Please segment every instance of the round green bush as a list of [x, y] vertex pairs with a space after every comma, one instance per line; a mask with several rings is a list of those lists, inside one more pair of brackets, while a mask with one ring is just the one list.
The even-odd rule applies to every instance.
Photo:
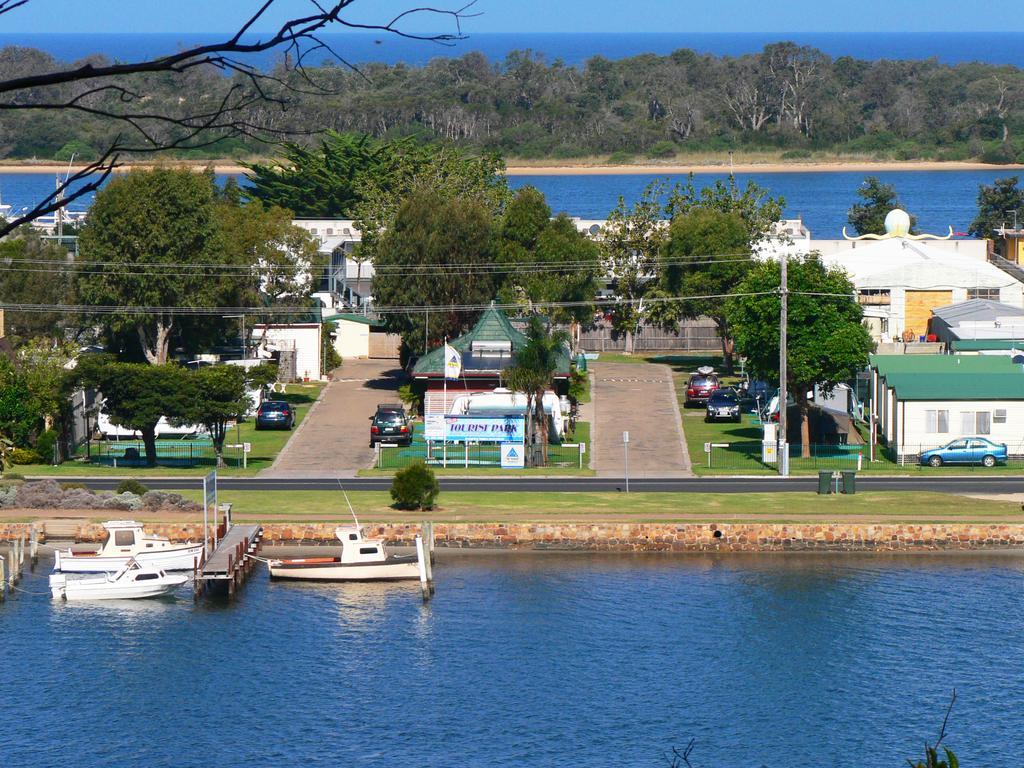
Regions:
[[51, 429], [43, 432], [36, 441], [35, 450], [44, 460], [48, 462], [53, 460], [54, 452], [54, 448], [58, 438], [57, 432]]
[[421, 462], [416, 462], [395, 473], [390, 491], [390, 495], [399, 509], [432, 509], [440, 488], [434, 472]]
[[36, 450], [16, 448], [11, 451], [9, 458], [12, 464], [20, 465], [43, 464], [43, 458]]
[[128, 479], [121, 482], [116, 489], [116, 494], [130, 493], [141, 496], [148, 492], [149, 489], [139, 481], [132, 479]]

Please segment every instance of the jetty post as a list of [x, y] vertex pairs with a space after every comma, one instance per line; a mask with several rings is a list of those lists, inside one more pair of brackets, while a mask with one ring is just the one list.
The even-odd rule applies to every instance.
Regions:
[[33, 572], [38, 562], [38, 530], [34, 522], [30, 525], [29, 542], [30, 567]]
[[5, 560], [4, 556], [0, 555], [0, 603], [5, 602], [7, 587], [5, 575]]
[[424, 603], [429, 601], [433, 592], [430, 581], [429, 574], [429, 557], [426, 553], [422, 534], [415, 537], [415, 543], [422, 595]]

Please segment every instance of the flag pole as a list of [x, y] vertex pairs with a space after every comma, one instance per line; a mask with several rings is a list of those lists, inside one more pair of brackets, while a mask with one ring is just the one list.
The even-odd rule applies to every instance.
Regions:
[[[447, 338], [446, 334], [443, 338], [443, 399], [442, 414], [446, 425], [447, 409], [447, 391], [448, 369], [448, 351]], [[447, 436], [445, 433], [443, 447], [443, 468], [447, 468]], [[448, 430], [445, 425], [445, 432]]]

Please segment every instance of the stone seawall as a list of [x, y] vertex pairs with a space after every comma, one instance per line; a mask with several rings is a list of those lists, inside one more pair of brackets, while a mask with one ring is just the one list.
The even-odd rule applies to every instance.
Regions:
[[[436, 547], [481, 549], [651, 552], [878, 551], [983, 550], [1024, 548], [1024, 524], [749, 524], [663, 523], [434, 523]], [[337, 544], [333, 523], [270, 523], [264, 525], [264, 545]], [[411, 545], [421, 526], [417, 523], [366, 523], [367, 534], [397, 545]], [[147, 523], [147, 529], [176, 541], [199, 540], [202, 536], [202, 525]], [[99, 541], [105, 535], [100, 525], [93, 523], [81, 525], [76, 533], [78, 541]], [[15, 538], [28, 530], [27, 524], [0, 524], [0, 540]]]

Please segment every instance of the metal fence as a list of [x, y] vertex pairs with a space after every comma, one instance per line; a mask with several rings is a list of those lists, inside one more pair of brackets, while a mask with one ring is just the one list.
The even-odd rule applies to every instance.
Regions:
[[[382, 444], [378, 446], [376, 465], [378, 469], [394, 470], [404, 468], [415, 462], [422, 462], [434, 468], [463, 469], [501, 467], [501, 445], [492, 443], [414, 443], [409, 446]], [[582, 468], [584, 464], [584, 445], [576, 443], [564, 443], [559, 445], [549, 445], [547, 466], [558, 466], [570, 468]]]
[[[157, 465], [167, 467], [177, 467], [212, 466], [216, 464], [216, 457], [211, 440], [156, 440]], [[88, 449], [89, 462], [116, 467], [142, 467], [147, 465], [145, 447], [143, 441], [109, 441], [94, 443]]]
[[[735, 443], [712, 443], [705, 454], [705, 467], [712, 469], [759, 472], [777, 471], [777, 462], [773, 456], [765, 456], [763, 444], [759, 442], [739, 442]], [[854, 445], [810, 445], [810, 458], [803, 458], [802, 444], [789, 445], [790, 469], [812, 469], [857, 470], [869, 468], [866, 459], [866, 446]]]
[[[682, 321], [677, 333], [666, 333], [663, 329], [653, 326], [641, 326], [639, 332], [633, 335], [634, 351], [721, 351], [721, 339], [713, 321], [708, 320]], [[624, 351], [626, 347], [626, 340], [624, 336], [613, 337], [612, 330], [609, 324], [602, 323], [596, 328], [583, 331], [579, 338], [579, 347], [585, 351], [598, 352]]]

